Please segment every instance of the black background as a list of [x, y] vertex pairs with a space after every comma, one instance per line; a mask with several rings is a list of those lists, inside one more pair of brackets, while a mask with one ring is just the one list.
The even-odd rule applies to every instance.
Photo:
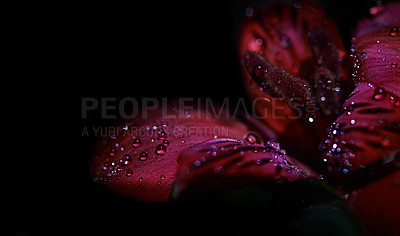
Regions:
[[[51, 166], [51, 170], [41, 175], [47, 181], [24, 179], [23, 195], [16, 198], [18, 207], [14, 218], [13, 231], [18, 235], [66, 234], [107, 235], [134, 235], [166, 232], [179, 235], [214, 232], [235, 234], [253, 226], [251, 220], [244, 220], [242, 230], [236, 231], [238, 219], [232, 221], [229, 216], [234, 210], [215, 202], [204, 201], [185, 205], [148, 204], [104, 193], [91, 182], [88, 170], [88, 159], [91, 147], [96, 140], [92, 137], [82, 137], [82, 128], [88, 126], [104, 126], [112, 124], [113, 120], [103, 120], [97, 112], [89, 113], [89, 119], [81, 119], [82, 97], [102, 98], [107, 97], [117, 98], [132, 97], [139, 99], [143, 97], [210, 97], [215, 100], [247, 98], [242, 84], [236, 43], [239, 24], [246, 7], [256, 5], [256, 1], [217, 1], [205, 0], [201, 1], [163, 1], [133, 2], [128, 5], [105, 2], [81, 3], [70, 3], [52, 8], [48, 17], [38, 16], [46, 23], [47, 39], [52, 69], [48, 71], [52, 78], [50, 85], [52, 94], [43, 99], [60, 102], [63, 115], [58, 121], [63, 123], [65, 134], [58, 132], [55, 138], [60, 138], [61, 146], [50, 158], [57, 156], [57, 164]], [[367, 14], [370, 7], [376, 5], [376, 1], [341, 0], [318, 2], [337, 24], [348, 51], [350, 47], [351, 33], [358, 19]], [[31, 199], [24, 198], [28, 193]], [[56, 118], [50, 117], [45, 120], [51, 120]], [[53, 91], [62, 90], [60, 94]]]

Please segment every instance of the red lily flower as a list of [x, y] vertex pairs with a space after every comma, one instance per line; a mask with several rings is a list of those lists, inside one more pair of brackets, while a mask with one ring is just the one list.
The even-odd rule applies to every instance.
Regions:
[[[91, 160], [91, 170], [94, 181], [110, 192], [144, 201], [178, 201], [270, 182], [300, 182], [307, 179], [323, 182], [331, 186], [342, 196], [364, 226], [366, 234], [400, 234], [398, 220], [400, 216], [400, 154], [400, 85], [399, 18], [400, 4], [394, 3], [371, 9], [372, 18], [361, 21], [354, 34], [353, 45], [350, 55], [346, 53], [338, 31], [334, 24], [318, 6], [308, 1], [300, 1], [289, 4], [280, 4], [261, 9], [251, 9], [242, 25], [239, 47], [244, 83], [257, 112], [258, 120], [252, 116], [235, 111], [233, 113], [222, 107], [183, 106], [179, 99], [146, 113], [140, 113], [130, 121], [120, 125], [120, 132], [98, 142]], [[354, 63], [354, 68], [348, 68], [350, 57]]]

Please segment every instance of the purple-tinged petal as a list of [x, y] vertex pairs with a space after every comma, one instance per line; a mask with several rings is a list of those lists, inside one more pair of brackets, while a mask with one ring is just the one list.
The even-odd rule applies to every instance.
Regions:
[[195, 197], [208, 194], [242, 187], [270, 181], [294, 181], [311, 177], [315, 177], [314, 172], [309, 168], [286, 155], [284, 150], [281, 150], [278, 143], [269, 141], [266, 146], [256, 144], [252, 144], [240, 140], [228, 139], [212, 139], [189, 148], [183, 151], [177, 161], [181, 163], [177, 170], [177, 174], [172, 197], [180, 199]]
[[194, 104], [189, 105], [187, 101], [183, 104], [178, 101], [171, 101], [145, 113], [140, 113], [130, 121], [113, 127], [113, 133], [97, 143], [91, 163], [92, 178], [103, 188], [112, 193], [146, 201], [167, 201], [169, 197], [175, 177], [175, 172], [179, 165], [178, 160], [181, 151], [205, 140], [224, 137], [246, 140], [252, 143], [264, 143], [266, 134], [258, 127], [249, 122], [240, 120], [228, 113], [226, 109], [216, 108], [222, 114], [216, 115], [211, 108], [207, 110]]

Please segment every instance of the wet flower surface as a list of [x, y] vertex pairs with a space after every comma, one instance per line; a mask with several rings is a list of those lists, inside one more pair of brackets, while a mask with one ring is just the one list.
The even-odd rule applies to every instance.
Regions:
[[[221, 194], [228, 199], [264, 198], [276, 203], [276, 211], [294, 209], [299, 206], [308, 206], [304, 217], [292, 222], [297, 227], [311, 215], [315, 218], [322, 212], [341, 215], [331, 220], [344, 219], [339, 225], [353, 224], [351, 214], [355, 215], [357, 224], [366, 235], [400, 235], [399, 217], [400, 211], [400, 94], [400, 40], [398, 32], [400, 25], [400, 3], [393, 3], [380, 5], [370, 9], [370, 17], [359, 22], [354, 32], [350, 52], [346, 51], [338, 30], [335, 25], [318, 5], [308, 1], [295, 1], [256, 7], [246, 8], [239, 36], [238, 51], [244, 84], [254, 107], [255, 115], [245, 114], [238, 105], [231, 111], [222, 105], [209, 107], [207, 103], [192, 105], [190, 110], [179, 101], [171, 99], [160, 107], [145, 113], [139, 113], [135, 118], [119, 124], [120, 132], [96, 143], [91, 161], [91, 178], [109, 192], [148, 202], [170, 202], [195, 201], [214, 194]], [[265, 189], [285, 200], [285, 192], [282, 186], [293, 189], [294, 194], [304, 191], [317, 191], [316, 196], [310, 197], [319, 203], [312, 208], [304, 199], [281, 208], [281, 202], [265, 194]], [[359, 232], [357, 227], [347, 226], [351, 235]], [[246, 197], [240, 198], [240, 189], [248, 189]], [[260, 209], [264, 207], [262, 201], [253, 200]], [[342, 209], [335, 213], [331, 213], [332, 209]]]

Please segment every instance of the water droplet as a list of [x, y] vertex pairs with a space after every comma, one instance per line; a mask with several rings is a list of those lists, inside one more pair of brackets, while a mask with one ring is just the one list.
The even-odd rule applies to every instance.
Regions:
[[132, 157], [128, 154], [125, 154], [123, 157], [122, 161], [122, 165], [125, 166], [129, 165], [129, 163], [130, 165], [132, 161]]
[[110, 157], [114, 157], [116, 155], [116, 151], [118, 151], [114, 148], [111, 148], [109, 154]]
[[148, 153], [143, 151], [143, 152], [140, 153], [139, 157], [139, 161], [146, 161], [148, 158]]
[[384, 98], [386, 95], [386, 90], [384, 89], [385, 88], [379, 87], [374, 90], [373, 99], [379, 101], [383, 99], [384, 99]]
[[343, 173], [346, 173], [344, 174], [348, 173], [348, 169], [344, 168], [343, 171]]
[[160, 180], [164, 180], [165, 179], [165, 175], [161, 175], [160, 178]]
[[263, 44], [263, 40], [261, 38], [257, 38], [259, 39], [256, 39], [256, 43], [259, 47], [260, 46]]
[[257, 141], [258, 141], [256, 136], [252, 133], [248, 133], [245, 137], [245, 140], [251, 144], [257, 143]]
[[313, 123], [314, 121], [314, 119], [310, 117], [309, 119], [308, 119], [310, 123]]
[[355, 118], [354, 120], [353, 118], [350, 122], [353, 126], [356, 122]]
[[103, 163], [102, 170], [105, 171], [108, 169], [109, 164], [108, 163], [105, 163], [104, 165]]
[[393, 27], [389, 32], [389, 35], [393, 37], [397, 36], [398, 34], [398, 28], [397, 27]]
[[259, 77], [263, 75], [264, 74], [264, 70], [262, 65], [257, 65], [256, 68], [255, 73], [256, 77]]
[[169, 146], [169, 141], [167, 140], [163, 140], [162, 144], [167, 147]]
[[136, 148], [140, 147], [141, 143], [141, 140], [136, 138], [136, 139], [133, 140], [133, 142], [132, 146]]
[[131, 177], [133, 174], [133, 170], [132, 169], [128, 169], [126, 175], [127, 177]]
[[381, 142], [382, 147], [386, 148], [390, 146], [390, 144], [391, 138], [389, 136], [385, 136]]
[[127, 123], [129, 122], [125, 123], [122, 129], [125, 131], [128, 131], [129, 129], [129, 123]]
[[139, 177], [138, 182], [138, 183], [142, 183], [144, 180], [144, 178], [143, 177]]
[[156, 146], [156, 148], [155, 153], [159, 155], [162, 155], [166, 153], [167, 148], [164, 144], [160, 144]]
[[397, 67], [397, 63], [395, 62], [394, 61], [391, 65], [392, 68], [396, 68]]
[[274, 149], [276, 151], [280, 151], [280, 144], [277, 142], [272, 141], [268, 141], [267, 143], [267, 147]]
[[158, 138], [159, 140], [163, 140], [167, 138], [167, 135], [164, 130], [161, 130], [158, 134]]
[[368, 127], [369, 132], [370, 131], [373, 131], [375, 127], [375, 123], [370, 123]]

